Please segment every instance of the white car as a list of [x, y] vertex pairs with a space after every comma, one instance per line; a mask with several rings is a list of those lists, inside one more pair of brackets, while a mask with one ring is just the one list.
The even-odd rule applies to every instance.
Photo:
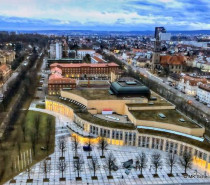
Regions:
[[210, 108], [210, 104], [207, 104], [207, 107]]

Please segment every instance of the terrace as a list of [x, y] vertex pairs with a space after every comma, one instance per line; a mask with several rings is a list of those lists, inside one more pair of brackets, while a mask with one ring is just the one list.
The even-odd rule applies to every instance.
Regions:
[[[136, 119], [140, 120], [153, 121], [167, 123], [180, 126], [191, 128], [200, 128], [198, 125], [188, 118], [177, 111], [175, 110], [143, 110], [139, 111], [130, 111], [134, 116]], [[161, 114], [165, 115], [165, 118], [163, 118], [160, 116]]]
[[115, 100], [120, 99], [118, 100], [122, 99], [122, 97], [118, 97], [114, 95], [112, 95], [110, 94], [108, 89], [83, 89], [79, 90], [64, 90], [62, 91], [67, 91], [71, 93], [75, 94], [84, 98], [88, 100]]
[[74, 103], [69, 101], [66, 99], [67, 100], [63, 99], [62, 99], [57, 96], [47, 96], [46, 99], [58, 102], [66, 105], [70, 107], [75, 110], [81, 109], [81, 106], [78, 105]]
[[91, 114], [87, 112], [79, 112], [81, 113], [76, 113], [78, 116], [84, 120], [89, 121], [87, 122], [93, 123], [97, 125], [111, 128], [121, 129], [134, 130], [135, 128], [135, 126], [133, 124], [129, 123], [122, 123], [118, 122], [110, 121], [103, 119], [102, 119]]

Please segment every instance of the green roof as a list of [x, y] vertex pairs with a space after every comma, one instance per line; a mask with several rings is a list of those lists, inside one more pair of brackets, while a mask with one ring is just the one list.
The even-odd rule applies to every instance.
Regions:
[[[136, 119], [140, 120], [153, 121], [167, 123], [176, 125], [191, 128], [200, 128], [198, 125], [188, 118], [177, 111], [175, 110], [142, 110], [136, 111], [130, 111], [134, 116]], [[184, 119], [185, 121], [186, 122], [181, 122], [180, 119]], [[164, 114], [165, 118], [162, 117]]]

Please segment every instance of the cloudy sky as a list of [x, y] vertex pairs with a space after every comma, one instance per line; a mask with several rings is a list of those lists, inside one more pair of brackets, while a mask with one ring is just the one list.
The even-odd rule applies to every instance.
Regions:
[[154, 26], [165, 26], [169, 30], [210, 30], [210, 0], [0, 0], [0, 29], [12, 29], [16, 30], [31, 29], [35, 30], [46, 29], [70, 29], [85, 30], [89, 29], [94, 30], [120, 30], [124, 31], [141, 30], [154, 30]]

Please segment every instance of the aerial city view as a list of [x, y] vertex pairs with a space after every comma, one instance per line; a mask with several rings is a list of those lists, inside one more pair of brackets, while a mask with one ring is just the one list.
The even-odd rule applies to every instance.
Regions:
[[210, 4], [210, 0], [75, 0], [0, 0], [0, 185], [24, 185], [28, 184], [39, 185], [162, 185], [210, 185]]

